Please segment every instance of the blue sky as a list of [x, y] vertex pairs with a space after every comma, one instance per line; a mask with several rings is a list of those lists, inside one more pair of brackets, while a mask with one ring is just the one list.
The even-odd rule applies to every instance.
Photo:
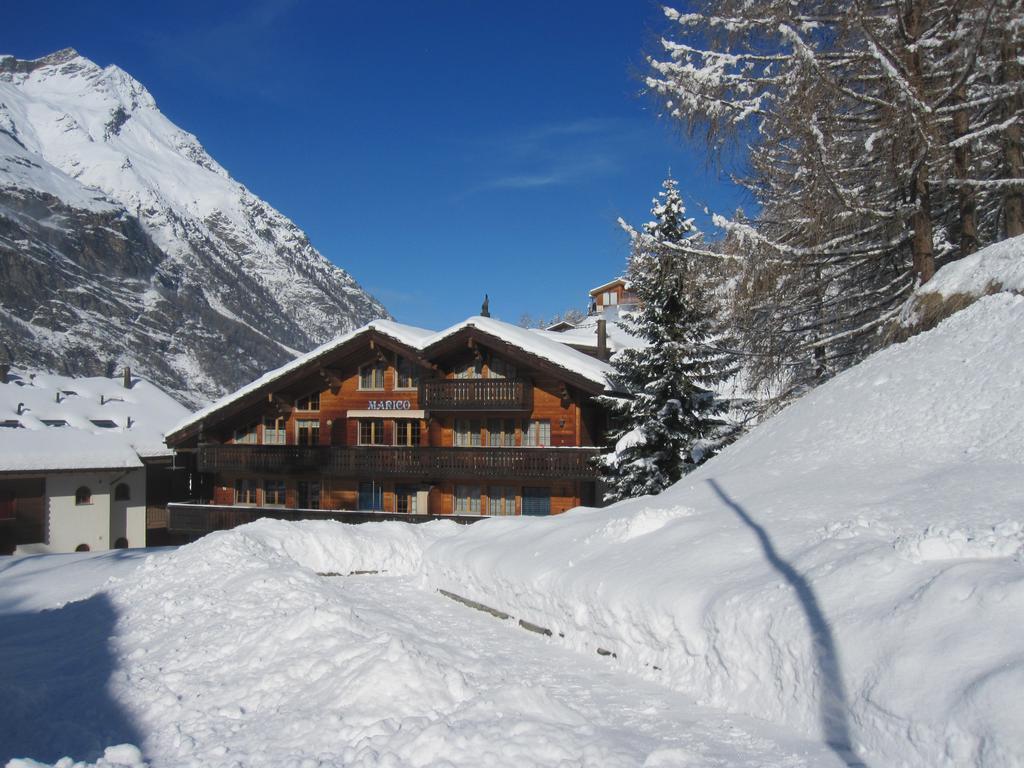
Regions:
[[348, 270], [401, 321], [439, 328], [478, 311], [484, 293], [490, 293], [492, 313], [509, 321], [585, 306], [586, 290], [622, 272], [628, 249], [616, 217], [642, 223], [669, 167], [678, 180], [690, 210], [707, 229], [702, 207], [727, 213], [746, 203], [730, 182], [709, 167], [701, 144], [685, 140], [639, 93], [643, 56], [663, 27], [657, 5], [643, 0], [492, 3], [466, 0], [319, 3], [300, 0], [271, 0], [250, 3], [178, 1], [174, 3], [52, 2], [20, 5], [0, 26], [0, 52], [31, 59], [70, 46], [102, 65], [116, 63], [145, 83], [168, 118], [194, 134], [231, 174], [299, 224], [325, 256]]

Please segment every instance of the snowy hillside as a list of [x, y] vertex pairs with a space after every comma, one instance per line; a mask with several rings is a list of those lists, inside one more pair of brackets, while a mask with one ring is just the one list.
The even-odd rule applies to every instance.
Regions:
[[112, 363], [127, 364], [192, 403], [220, 395], [303, 350], [388, 313], [343, 270], [327, 262], [294, 224], [228, 176], [193, 136], [166, 120], [143, 85], [116, 66], [100, 67], [69, 49], [32, 62], [0, 56], [0, 271], [6, 279], [0, 289], [0, 337], [17, 363], [77, 374], [105, 374]]

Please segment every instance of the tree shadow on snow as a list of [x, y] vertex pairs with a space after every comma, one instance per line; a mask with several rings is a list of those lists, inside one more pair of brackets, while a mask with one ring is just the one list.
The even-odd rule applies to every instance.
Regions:
[[108, 684], [116, 665], [109, 645], [118, 617], [106, 594], [99, 594], [54, 610], [8, 614], [0, 620], [0, 766], [12, 758], [27, 757], [52, 763], [64, 755], [94, 762], [107, 746], [125, 743], [141, 746], [141, 735], [126, 712], [108, 693]]
[[831, 628], [822, 611], [814, 591], [806, 579], [779, 555], [765, 529], [751, 518], [744, 508], [725, 493], [714, 479], [707, 481], [722, 502], [734, 511], [741, 521], [751, 529], [758, 538], [766, 558], [772, 566], [795, 590], [811, 632], [818, 676], [821, 681], [820, 722], [827, 745], [849, 768], [869, 768], [853, 751], [848, 717], [847, 700], [840, 663]]

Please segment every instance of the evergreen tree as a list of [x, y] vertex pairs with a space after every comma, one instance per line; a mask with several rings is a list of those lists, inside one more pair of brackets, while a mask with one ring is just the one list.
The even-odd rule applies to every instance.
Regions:
[[722, 432], [725, 403], [716, 395], [715, 388], [725, 377], [727, 361], [715, 346], [715, 323], [710, 311], [706, 279], [699, 260], [705, 252], [700, 234], [687, 216], [674, 179], [668, 178], [653, 205], [654, 220], [637, 232], [623, 222], [633, 242], [627, 277], [639, 303], [638, 311], [622, 320], [629, 332], [647, 343], [643, 347], [622, 350], [612, 360], [614, 384], [622, 396], [605, 396], [602, 401], [611, 409], [613, 450], [599, 459], [608, 501], [660, 492], [713, 454]]

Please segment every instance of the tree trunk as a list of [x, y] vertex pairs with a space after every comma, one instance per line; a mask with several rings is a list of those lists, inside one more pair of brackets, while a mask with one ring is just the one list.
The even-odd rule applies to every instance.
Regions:
[[[953, 154], [954, 176], [960, 183], [958, 194], [960, 229], [960, 258], [977, 251], [978, 243], [976, 213], [977, 203], [975, 188], [965, 183], [970, 173], [970, 147], [966, 144], [955, 146]], [[953, 113], [952, 120], [953, 133], [955, 140], [967, 134], [969, 130], [969, 116], [966, 109], [960, 108]], [[967, 97], [965, 85], [956, 89], [955, 98], [959, 104], [963, 104]]]
[[[1024, 175], [1024, 159], [1022, 151], [1020, 116], [1022, 105], [1022, 98], [1019, 92], [1006, 98], [1005, 117], [1008, 119], [1016, 115], [1018, 119], [1011, 121], [1004, 133], [1004, 158], [1007, 178], [1020, 180]], [[1007, 236], [1011, 237], [1024, 234], [1024, 191], [1019, 185], [1008, 189], [1004, 198], [1004, 216]], [[1021, 73], [1016, 54], [1016, 47], [1008, 36], [1004, 41], [1002, 47], [1002, 83], [1008, 85], [1019, 85], [1021, 81]]]
[[[916, 167], [911, 183], [911, 192], [916, 206], [910, 221], [913, 231], [912, 245], [913, 267], [921, 285], [928, 282], [935, 273], [930, 197], [928, 187], [928, 135], [919, 135], [921, 157], [919, 161], [915, 161]], [[912, 0], [903, 18], [904, 34], [904, 56], [911, 83], [921, 101], [925, 101], [924, 80], [919, 41], [923, 24], [923, 0]], [[925, 127], [919, 126], [917, 130], [923, 133]]]

